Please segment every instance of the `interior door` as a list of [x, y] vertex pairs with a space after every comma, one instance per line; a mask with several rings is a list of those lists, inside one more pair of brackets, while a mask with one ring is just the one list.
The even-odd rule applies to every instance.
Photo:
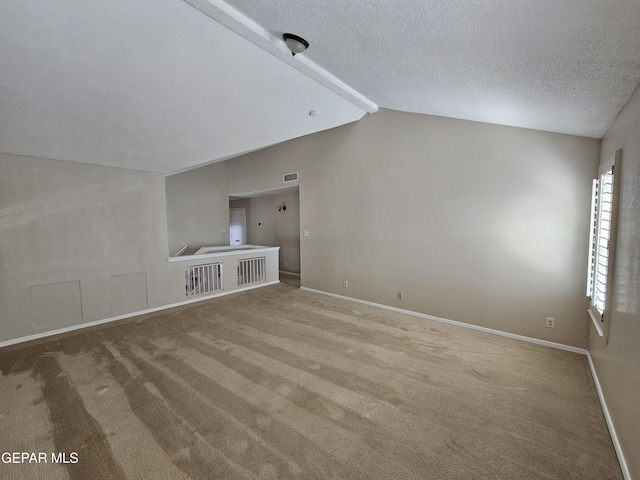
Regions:
[[230, 245], [234, 246], [246, 244], [246, 208], [234, 208], [230, 210], [229, 227], [230, 237]]

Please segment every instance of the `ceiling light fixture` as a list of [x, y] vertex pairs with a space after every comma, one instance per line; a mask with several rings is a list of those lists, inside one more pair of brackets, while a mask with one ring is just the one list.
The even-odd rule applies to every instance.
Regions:
[[283, 38], [287, 46], [291, 52], [293, 56], [306, 50], [309, 46], [308, 42], [302, 38], [296, 35], [288, 33], [284, 33]]

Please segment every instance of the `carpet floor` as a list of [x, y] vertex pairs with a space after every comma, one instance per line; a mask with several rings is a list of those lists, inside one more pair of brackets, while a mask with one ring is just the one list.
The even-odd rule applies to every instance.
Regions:
[[16, 463], [3, 452], [0, 478], [7, 479], [416, 479], [623, 479], [586, 360], [582, 355], [513, 340], [307, 292], [285, 282], [47, 341], [0, 351], [0, 449], [4, 452], [45, 453], [45, 461]]

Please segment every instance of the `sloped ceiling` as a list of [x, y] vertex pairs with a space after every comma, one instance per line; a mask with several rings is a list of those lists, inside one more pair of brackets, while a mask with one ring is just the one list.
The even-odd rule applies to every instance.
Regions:
[[[419, 0], [268, 0], [116, 0], [105, 2], [93, 0], [3, 0], [0, 4], [0, 152], [76, 161], [169, 173], [220, 160], [286, 140], [352, 122], [380, 107], [599, 138], [603, 136], [640, 80], [640, 2], [636, 0], [443, 0], [426, 2]], [[280, 38], [285, 30], [305, 37], [312, 45], [304, 54], [291, 58]]]
[[598, 138], [603, 136], [640, 81], [640, 0], [373, 0], [325, 0], [313, 2], [306, 0], [227, 0], [230, 4], [270, 31], [294, 30], [312, 44], [306, 56], [356, 89], [381, 107], [404, 111], [444, 116]]
[[[120, 0], [101, 2], [93, 0], [3, 0], [0, 4], [0, 152], [90, 163], [167, 173], [181, 170], [357, 120], [367, 112], [223, 25], [182, 0]], [[315, 117], [308, 116], [311, 110], [318, 110]]]
[[384, 108], [465, 119], [598, 138], [603, 136], [640, 81], [640, 2], [636, 0], [443, 0], [426, 2], [418, 0], [369, 1], [329, 0], [310, 2], [303, 0], [273, 0], [266, 2], [247, 0], [227, 0], [230, 4], [270, 31], [294, 29], [311, 43], [308, 57]]

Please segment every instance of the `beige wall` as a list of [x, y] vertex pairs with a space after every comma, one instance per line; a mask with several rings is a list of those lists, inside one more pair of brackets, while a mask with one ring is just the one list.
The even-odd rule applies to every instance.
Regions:
[[0, 342], [11, 339], [131, 312], [178, 301], [167, 287], [164, 271], [168, 257], [164, 175], [159, 174], [77, 163], [0, 154], [0, 327]]
[[[287, 194], [273, 195], [251, 198], [251, 244], [280, 246], [280, 270], [295, 273], [300, 273], [300, 216], [298, 191]], [[278, 206], [286, 204], [286, 211], [278, 212]], [[257, 223], [263, 223], [260, 228]]]
[[616, 257], [616, 268], [613, 285], [614, 292], [613, 315], [611, 320], [609, 342], [605, 345], [594, 330], [590, 332], [589, 347], [615, 428], [633, 479], [640, 479], [640, 401], [640, 87], [635, 92], [602, 141], [602, 159], [612, 158], [618, 148], [623, 148], [620, 190], [618, 239]]
[[275, 215], [277, 212], [277, 206], [273, 197], [266, 197], [262, 198], [251, 198], [250, 202], [248, 219], [247, 223], [250, 228], [248, 236], [248, 243], [256, 245], [276, 245], [275, 241], [276, 235]]
[[[190, 259], [169, 263], [165, 179], [161, 174], [70, 162], [0, 154], [0, 343], [146, 310], [192, 300], [185, 295], [185, 267], [203, 263], [203, 259]], [[219, 165], [216, 169], [206, 168], [204, 173], [181, 176], [179, 186], [189, 198], [189, 188], [201, 188], [208, 191], [199, 198], [214, 197], [209, 208], [189, 210], [188, 219], [177, 219], [187, 224], [197, 221], [228, 226], [228, 199], [214, 186], [222, 180], [211, 172], [224, 172], [224, 165]], [[253, 256], [250, 251], [216, 260], [224, 263], [224, 291], [236, 289], [234, 268], [238, 259]], [[278, 281], [278, 257], [276, 252], [267, 252], [268, 282]], [[197, 177], [207, 178], [213, 183], [197, 181]], [[221, 238], [212, 241], [221, 245]], [[220, 233], [227, 240], [227, 233]]]
[[[293, 273], [300, 273], [300, 220], [299, 197], [298, 191], [286, 194], [276, 194], [231, 201], [230, 208], [245, 208], [247, 213], [247, 243], [255, 245], [280, 246], [280, 270]], [[287, 208], [284, 212], [278, 212], [278, 207], [284, 203]]]
[[[194, 242], [228, 244], [227, 192], [239, 193], [282, 188], [282, 173], [300, 171], [300, 224], [295, 229], [311, 232], [301, 240], [302, 282], [304, 286], [561, 343], [585, 347], [588, 320], [584, 295], [590, 188], [600, 156], [600, 141], [535, 131], [382, 110], [357, 123], [287, 142], [246, 156], [166, 179], [160, 174], [68, 162], [0, 154], [0, 342], [50, 330], [183, 301], [184, 265], [166, 262], [170, 249]], [[588, 343], [633, 478], [640, 478], [640, 354], [640, 216], [640, 94], [637, 90], [602, 142], [602, 158], [623, 147], [620, 227], [613, 315], [608, 346], [592, 335]], [[184, 207], [200, 202], [209, 206], [181, 216]], [[544, 327], [545, 316], [554, 316], [558, 325], [552, 330]], [[190, 227], [197, 221], [212, 226], [210, 231]], [[404, 291], [405, 300], [396, 300], [396, 291]], [[193, 237], [180, 237], [187, 230]]]
[[[596, 140], [451, 119], [383, 110], [354, 124], [294, 140], [225, 162], [227, 192], [246, 192], [282, 188], [282, 173], [300, 171], [301, 230], [309, 230], [310, 236], [301, 240], [302, 285], [312, 288], [523, 335], [581, 347], [586, 346], [587, 322], [585, 288], [590, 182], [598, 165], [600, 142]], [[546, 316], [556, 317], [556, 329], [544, 327]], [[404, 292], [404, 300], [396, 300], [398, 290]], [[342, 288], [343, 280], [349, 281], [349, 288]]]
[[[274, 197], [274, 203], [271, 207], [273, 211], [275, 226], [275, 245], [280, 246], [280, 270], [293, 273], [300, 273], [300, 244], [301, 240], [300, 223], [299, 192], [294, 192], [284, 195], [278, 195]], [[279, 213], [277, 207], [285, 202], [287, 208], [285, 212]]]
[[201, 168], [166, 177], [166, 203], [168, 230], [169, 253], [173, 255], [186, 244], [190, 245], [188, 252], [193, 252], [203, 246], [229, 245], [228, 224], [228, 202], [224, 187], [224, 163], [215, 163]]
[[[513, 128], [383, 110], [354, 124], [295, 140], [233, 160], [167, 178], [157, 174], [73, 163], [2, 155], [1, 269], [3, 322], [0, 335], [3, 340], [74, 323], [80, 323], [180, 301], [179, 290], [167, 277], [166, 256], [185, 243], [227, 244], [228, 202], [225, 194], [282, 189], [282, 173], [300, 171], [300, 224], [290, 229], [310, 231], [301, 241], [302, 285], [447, 318], [577, 346], [586, 345], [586, 319], [584, 294], [590, 181], [598, 162], [599, 141]], [[59, 311], [46, 322], [34, 321], [52, 298], [62, 298]], [[545, 316], [555, 316], [557, 325], [553, 330], [544, 327]], [[396, 300], [397, 291], [404, 292], [404, 301]], [[268, 208], [277, 214], [277, 204]]]

